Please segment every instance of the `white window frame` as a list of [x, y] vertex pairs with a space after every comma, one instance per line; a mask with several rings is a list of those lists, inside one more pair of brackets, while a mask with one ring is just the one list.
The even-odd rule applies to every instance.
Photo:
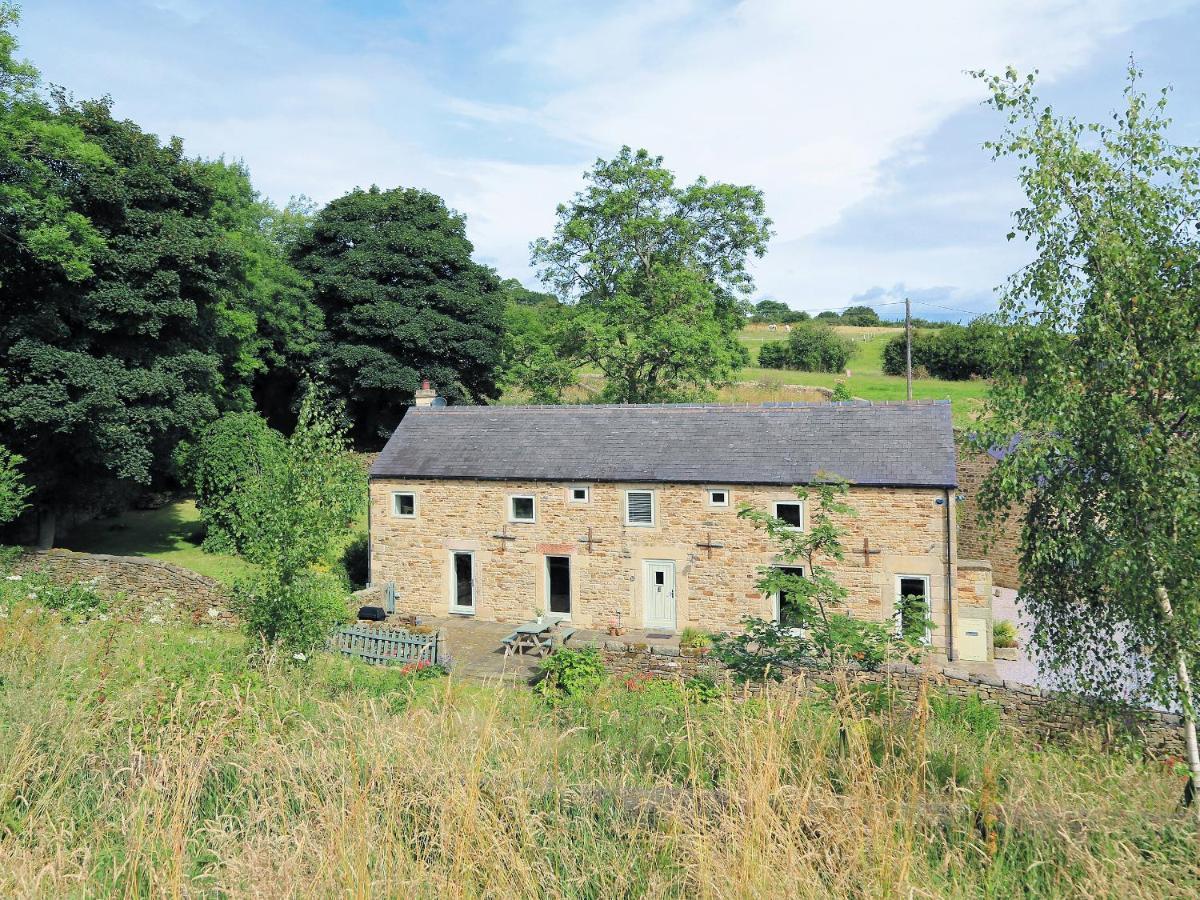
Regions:
[[[655, 527], [657, 523], [657, 492], [652, 489], [627, 489], [624, 491], [623, 514], [623, 520], [626, 527]], [[636, 522], [630, 521], [629, 514], [629, 496], [634, 493], [641, 494], [649, 494], [651, 501], [651, 520], [648, 522]]]
[[[570, 485], [567, 489], [567, 500], [568, 504], [583, 505], [590, 503], [590, 485], [579, 484], [577, 485]], [[575, 497], [575, 491], [583, 491], [585, 495], [581, 499]]]
[[[537, 500], [536, 495], [514, 494], [507, 497], [507, 504], [508, 522], [516, 524], [534, 524], [537, 520]], [[529, 518], [517, 518], [515, 514], [514, 501], [520, 499], [527, 499], [531, 501], [533, 508], [533, 515]]]
[[775, 518], [779, 519], [778, 509], [782, 505], [795, 505], [799, 507], [800, 526], [787, 526], [794, 530], [801, 531], [805, 531], [806, 514], [805, 501], [797, 499], [795, 500], [782, 500], [774, 501], [772, 505], [772, 513]]
[[[391, 505], [390, 510], [392, 518], [415, 519], [417, 516], [417, 495], [415, 491], [393, 491], [391, 494]], [[402, 513], [398, 511], [398, 498], [402, 496], [410, 496], [412, 499], [412, 513]]]
[[[454, 615], [467, 616], [475, 616], [478, 608], [478, 582], [477, 559], [475, 551], [471, 550], [450, 550], [449, 555], [449, 580], [448, 584], [449, 592], [449, 612]], [[460, 555], [470, 556], [471, 584], [471, 605], [467, 607], [457, 605], [457, 576], [455, 566], [455, 558]]]
[[[773, 622], [777, 625], [781, 624], [781, 600], [780, 591], [774, 591], [771, 596], [773, 604]], [[770, 568], [784, 570], [793, 570], [798, 571], [800, 577], [806, 577], [804, 567], [799, 565], [779, 564], [774, 564]], [[789, 629], [790, 631], [798, 633], [803, 629]]]
[[[727, 508], [731, 506], [732, 499], [730, 489], [722, 487], [706, 488], [707, 506], [715, 508]], [[724, 500], [720, 502], [715, 501], [713, 495], [718, 493], [724, 494]]]
[[[925, 598], [927, 605], [927, 615], [932, 622], [932, 602], [931, 589], [933, 581], [932, 577], [928, 575], [906, 574], [896, 574], [894, 584], [894, 593], [892, 609], [892, 616], [894, 623], [894, 632], [898, 638], [902, 633], [902, 625], [899, 615], [899, 602], [902, 596], [901, 591], [902, 580], [907, 579], [924, 581], [925, 586]], [[923, 642], [927, 646], [932, 645], [932, 626], [927, 626]]]
[[[565, 621], [570, 621], [574, 608], [575, 570], [570, 553], [562, 553], [560, 554], [543, 554], [544, 591], [545, 609], [547, 615], [563, 616]], [[566, 613], [551, 611], [551, 599], [550, 558], [566, 558], [568, 566], [568, 606], [570, 610]]]

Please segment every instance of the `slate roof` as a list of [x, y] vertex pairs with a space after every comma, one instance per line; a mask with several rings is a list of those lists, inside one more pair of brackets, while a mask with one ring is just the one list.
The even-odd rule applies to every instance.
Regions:
[[874, 403], [727, 405], [455, 406], [438, 409], [417, 406], [408, 412], [369, 471], [371, 476], [422, 479], [540, 480], [578, 482], [672, 482], [714, 484], [795, 484], [815, 481], [819, 473], [833, 473], [860, 485], [944, 487], [956, 486], [956, 459], [949, 401]]

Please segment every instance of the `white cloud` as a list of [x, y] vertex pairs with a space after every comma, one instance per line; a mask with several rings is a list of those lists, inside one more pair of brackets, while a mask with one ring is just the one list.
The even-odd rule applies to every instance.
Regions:
[[[889, 196], [886, 162], [902, 153], [917, 155], [933, 129], [980, 100], [983, 90], [963, 70], [1011, 64], [1056, 78], [1086, 65], [1102, 43], [1145, 19], [1174, 13], [1176, 5], [1097, 0], [911, 0], [907, 3], [680, 0], [576, 7], [549, 1], [522, 7], [515, 20], [447, 22], [435, 15], [440, 32], [425, 32], [392, 19], [347, 24], [337, 7], [299, 3], [287, 18], [252, 5], [153, 0], [154, 16], [139, 33], [140, 13], [123, 3], [109, 15], [62, 0], [56, 15], [45, 6], [26, 10], [34, 38], [30, 51], [50, 77], [86, 94], [113, 93], [118, 110], [158, 132], [183, 134], [190, 152], [244, 157], [258, 185], [277, 200], [299, 192], [325, 201], [359, 184], [421, 186], [440, 193], [467, 218], [480, 258], [530, 282], [528, 243], [551, 230], [555, 205], [569, 197], [594, 159], [629, 143], [662, 155], [681, 177], [751, 183], [763, 189], [779, 236], [757, 270], [761, 292], [812, 305], [832, 305], [874, 285], [996, 284], [1013, 254], [1003, 247], [983, 260], [977, 250], [952, 246], [874, 250], [867, 256], [820, 244], [819, 235], [869, 199]], [[924, 210], [997, 202], [994, 184], [929, 198]], [[455, 42], [455, 29], [473, 36], [470, 52]], [[479, 43], [478, 32], [491, 28], [497, 37]]]

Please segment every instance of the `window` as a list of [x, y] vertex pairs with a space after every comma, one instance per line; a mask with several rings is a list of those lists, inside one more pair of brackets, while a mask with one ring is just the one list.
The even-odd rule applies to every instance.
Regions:
[[654, 522], [654, 491], [637, 491], [631, 490], [625, 492], [626, 504], [626, 511], [625, 524], [633, 526], [652, 526]]
[[803, 529], [803, 502], [793, 501], [777, 502], [774, 505], [774, 516], [788, 525], [797, 529]]
[[451, 555], [451, 585], [450, 610], [457, 613], [474, 614], [475, 606], [474, 554], [468, 551], [453, 551]]
[[526, 495], [510, 496], [509, 521], [531, 523], [535, 521], [535, 497]]
[[902, 637], [916, 637], [926, 644], [931, 644], [929, 592], [929, 579], [925, 576], [902, 576], [897, 576], [897, 596], [894, 616], [896, 623], [896, 635]]
[[416, 507], [415, 494], [410, 492], [394, 492], [392, 495], [392, 515], [396, 517], [413, 518], [417, 515], [415, 511]]
[[583, 485], [579, 486], [571, 486], [568, 490], [568, 498], [570, 503], [588, 503], [590, 500], [590, 487]]
[[[802, 624], [795, 613], [793, 595], [791, 591], [785, 589], [775, 592], [773, 597], [774, 605], [774, 621], [784, 628], [797, 628]], [[802, 567], [779, 566], [773, 568], [782, 574], [797, 577], [804, 577], [804, 571]]]
[[708, 505], [714, 507], [728, 507], [730, 504], [730, 495], [728, 490], [724, 489], [708, 489]]

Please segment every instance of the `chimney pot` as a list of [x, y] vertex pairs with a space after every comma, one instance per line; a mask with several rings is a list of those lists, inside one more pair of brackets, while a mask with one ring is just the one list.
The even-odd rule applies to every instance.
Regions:
[[428, 379], [422, 380], [422, 387], [414, 393], [414, 405], [417, 407], [431, 407], [438, 396], [436, 391], [430, 387], [430, 383]]

